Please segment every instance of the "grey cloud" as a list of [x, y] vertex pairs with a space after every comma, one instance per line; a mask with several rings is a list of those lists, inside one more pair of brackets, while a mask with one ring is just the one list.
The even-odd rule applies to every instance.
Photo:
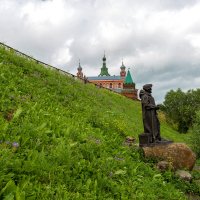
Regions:
[[[169, 14], [169, 20], [171, 11], [178, 13], [181, 9], [194, 7], [198, 2], [194, 0], [189, 1], [183, 0], [158, 0], [146, 1], [126, 0], [122, 1], [116, 0], [88, 0], [84, 1], [78, 0], [63, 1], [63, 14], [62, 23], [54, 24], [50, 19], [40, 22], [32, 22], [30, 13], [22, 14], [22, 7], [28, 3], [32, 3], [40, 9], [57, 1], [49, 0], [44, 1], [34, 0], [17, 0], [11, 3], [5, 0], [0, 0], [0, 11], [1, 15], [0, 22], [0, 41], [8, 44], [34, 57], [50, 64], [58, 64], [55, 59], [59, 51], [63, 50], [64, 54], [68, 49], [72, 60], [67, 60], [67, 54], [58, 67], [75, 74], [78, 64], [78, 60], [81, 59], [81, 64], [86, 75], [93, 73], [99, 74], [104, 50], [106, 51], [107, 63], [111, 74], [117, 74], [123, 57], [124, 65], [131, 68], [131, 72], [134, 80], [139, 89], [142, 85], [149, 82], [153, 83], [155, 88], [154, 92], [157, 99], [161, 102], [165, 94], [168, 90], [180, 87], [184, 89], [198, 87], [198, 80], [195, 84], [191, 82], [195, 78], [200, 77], [199, 59], [200, 49], [193, 46], [187, 36], [199, 35], [199, 23], [193, 24], [184, 32], [177, 33], [167, 24], [157, 23], [159, 20], [155, 14], [165, 11]], [[71, 44], [66, 44], [68, 40], [72, 40]], [[56, 18], [56, 10], [52, 15]], [[71, 16], [67, 15], [71, 11]], [[179, 27], [173, 28], [179, 30]]]
[[182, 9], [188, 6], [191, 6], [197, 3], [199, 1], [195, 0], [189, 0], [191, 1], [185, 0], [150, 0], [152, 1], [141, 0], [139, 1], [135, 0], [131, 2], [131, 4], [137, 7], [146, 7], [150, 9], [150, 8], [158, 10], [170, 10], [174, 9], [175, 10]]
[[199, 1], [195, 0], [189, 0], [191, 1], [185, 0], [175, 0], [177, 1], [169, 0], [162, 0], [160, 1], [164, 8], [172, 9], [170, 8], [176, 9], [185, 8], [185, 7], [194, 5], [194, 4]]

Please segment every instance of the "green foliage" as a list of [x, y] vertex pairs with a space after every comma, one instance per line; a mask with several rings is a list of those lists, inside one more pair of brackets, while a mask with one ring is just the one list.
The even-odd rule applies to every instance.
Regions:
[[200, 89], [194, 90], [189, 90], [186, 92], [184, 92], [180, 89], [179, 89], [175, 91], [171, 90], [166, 94], [164, 103], [162, 107], [161, 107], [164, 112], [165, 112], [167, 119], [167, 121], [171, 123], [178, 131], [182, 133], [186, 133], [191, 126], [195, 118], [195, 113], [200, 107]]
[[196, 118], [192, 128], [191, 131], [190, 138], [192, 146], [192, 147], [198, 158], [200, 158], [200, 112], [199, 110], [196, 114]]
[[[106, 199], [185, 199], [184, 195], [173, 183], [165, 181], [163, 175], [153, 168], [151, 163], [145, 163], [137, 149], [133, 147], [129, 147], [124, 144], [125, 137], [129, 135], [135, 137], [143, 131], [141, 116], [141, 106], [139, 102], [130, 100], [122, 96], [96, 87], [91, 84], [83, 84], [79, 81], [63, 75], [53, 70], [47, 69], [34, 62], [18, 56], [13, 53], [0, 48], [0, 138], [1, 142], [0, 147], [0, 199]], [[168, 136], [176, 132], [171, 129], [165, 124], [162, 125], [163, 135]], [[18, 143], [19, 147], [13, 146], [14, 142]]]
[[188, 182], [190, 181], [185, 181], [179, 178], [174, 174], [173, 174], [169, 171], [167, 171], [163, 173], [164, 180], [167, 182], [169, 182], [173, 183], [173, 184], [176, 188], [181, 190], [183, 192], [190, 195], [200, 196], [200, 186], [196, 183], [197, 182], [195, 181], [199, 179], [198, 173], [193, 172], [192, 174], [193, 178], [192, 181]]

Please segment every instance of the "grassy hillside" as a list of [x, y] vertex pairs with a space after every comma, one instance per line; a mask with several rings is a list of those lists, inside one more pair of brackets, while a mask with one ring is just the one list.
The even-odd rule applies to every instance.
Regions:
[[[20, 57], [0, 47], [0, 172], [0, 199], [185, 199], [183, 192], [179, 190], [172, 174], [168, 172], [162, 174], [152, 167], [152, 162], [145, 163], [136, 147], [129, 147], [124, 144], [125, 136], [137, 137], [142, 131], [141, 109], [140, 102], [130, 100], [126, 98], [103, 89], [99, 89], [90, 84], [85, 84], [52, 70], [47, 69], [40, 65]], [[162, 129], [162, 134], [166, 137], [180, 141], [186, 140], [185, 135], [179, 135], [163, 122]]]

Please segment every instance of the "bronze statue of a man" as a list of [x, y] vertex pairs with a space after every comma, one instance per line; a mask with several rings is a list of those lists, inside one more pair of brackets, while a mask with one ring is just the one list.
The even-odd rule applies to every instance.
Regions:
[[[141, 99], [142, 107], [142, 111], [144, 130], [144, 134], [143, 134], [139, 136], [141, 145], [144, 144], [154, 143], [158, 143], [161, 141], [160, 132], [160, 124], [157, 115], [157, 111], [159, 108], [160, 107], [155, 104], [155, 101], [151, 94], [152, 92], [152, 84], [147, 84], [143, 86], [143, 90], [141, 90], [139, 95]], [[146, 140], [145, 138], [146, 136]]]

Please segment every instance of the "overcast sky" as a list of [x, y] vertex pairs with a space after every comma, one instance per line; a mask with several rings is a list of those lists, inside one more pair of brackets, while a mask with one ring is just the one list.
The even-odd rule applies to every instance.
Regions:
[[0, 41], [17, 49], [42, 61], [55, 66], [71, 73], [76, 74], [79, 60], [80, 58], [83, 72], [86, 76], [94, 76], [99, 74], [102, 63], [102, 58], [105, 50], [107, 61], [107, 66], [111, 75], [119, 75], [122, 58], [125, 66], [130, 69], [132, 76], [137, 88], [141, 89], [142, 85], [149, 83], [153, 83], [153, 95], [158, 103], [162, 102], [167, 91], [174, 89], [180, 88], [184, 90], [193, 89], [200, 86], [200, 1], [194, 0], [42, 0], [0, 0]]

